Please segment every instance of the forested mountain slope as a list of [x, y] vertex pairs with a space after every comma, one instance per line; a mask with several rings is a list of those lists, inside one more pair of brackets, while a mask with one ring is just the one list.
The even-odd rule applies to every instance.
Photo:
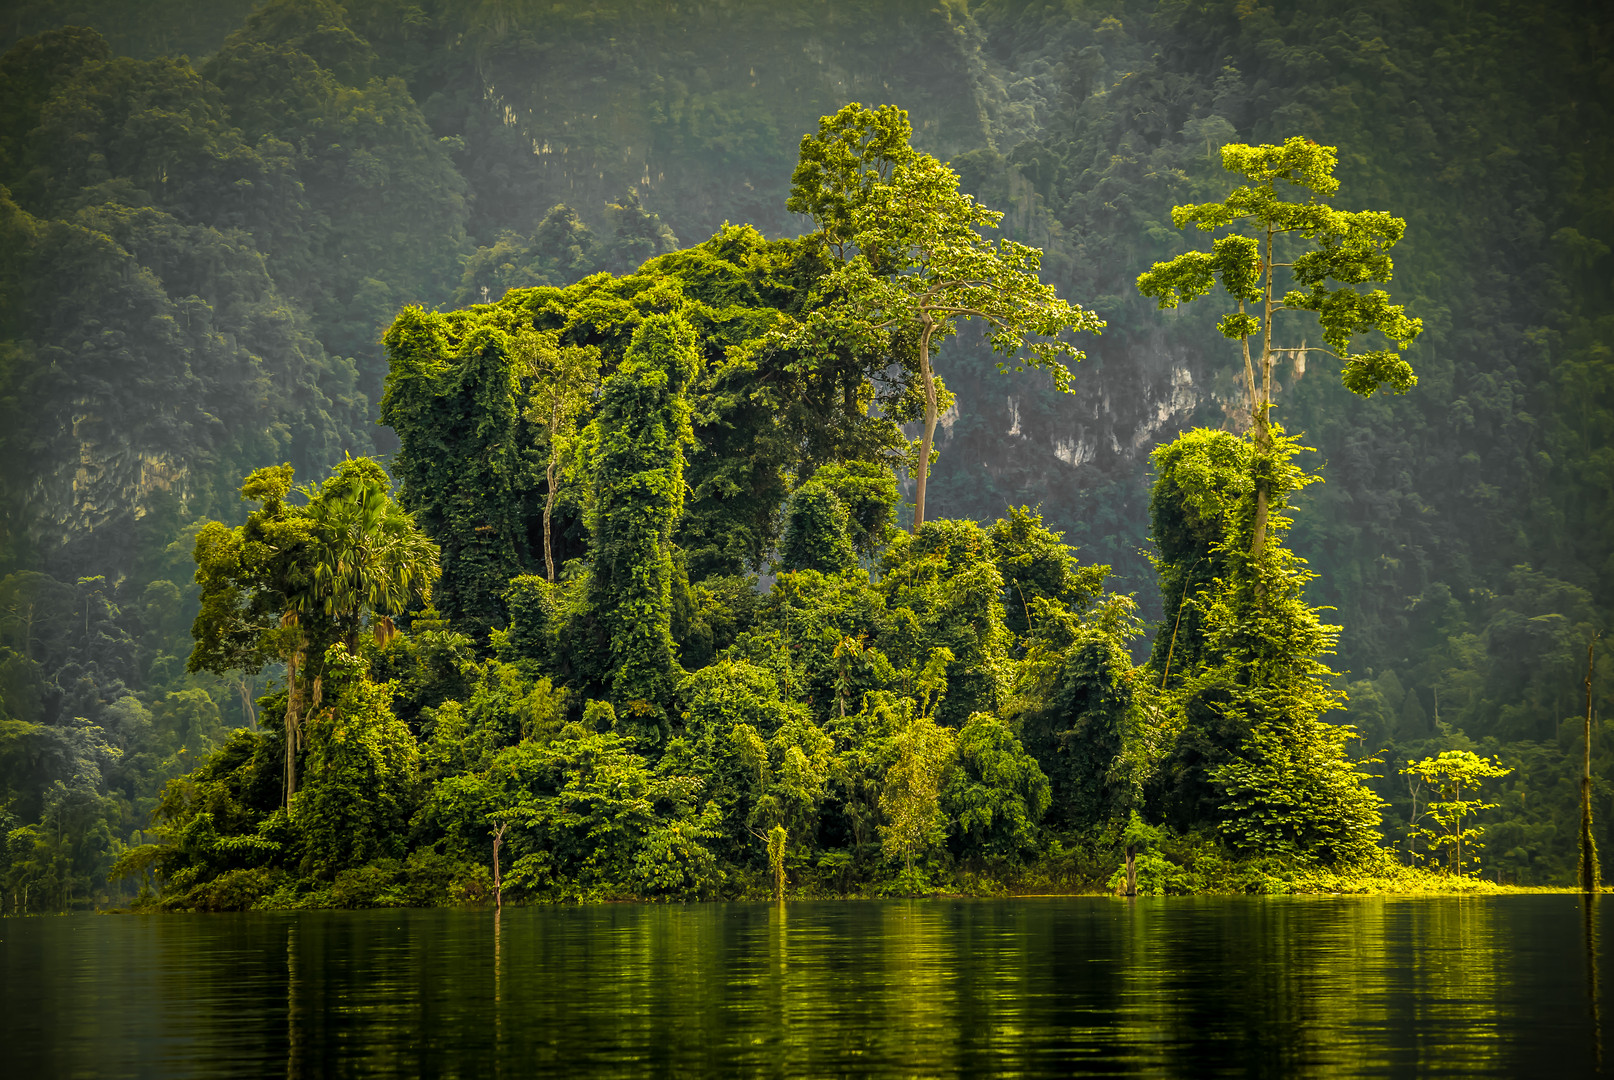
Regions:
[[1147, 618], [1165, 615], [1148, 562], [1148, 451], [1194, 424], [1235, 427], [1236, 355], [1204, 311], [1159, 312], [1135, 292], [1136, 275], [1195, 242], [1170, 226], [1170, 207], [1225, 192], [1218, 147], [1301, 135], [1340, 148], [1343, 201], [1407, 218], [1393, 290], [1427, 326], [1411, 355], [1421, 380], [1410, 395], [1359, 400], [1295, 363], [1280, 373], [1279, 419], [1308, 443], [1327, 482], [1301, 494], [1293, 546], [1311, 562], [1313, 601], [1337, 606], [1352, 721], [1395, 761], [1437, 744], [1505, 750], [1518, 765], [1492, 842], [1509, 874], [1544, 880], [1573, 867], [1569, 820], [1587, 638], [1614, 616], [1614, 416], [1609, 19], [1595, 3], [876, 3], [406, 3], [386, 0], [139, 4], [16, 5], [0, 22], [0, 231], [0, 568], [4, 606], [0, 764], [6, 829], [41, 828], [15, 844], [17, 864], [63, 897], [101, 890], [106, 863], [146, 823], [160, 785], [252, 713], [257, 684], [182, 673], [195, 597], [188, 551], [200, 519], [242, 520], [235, 487], [252, 468], [287, 461], [312, 480], [346, 455], [397, 448], [379, 416], [385, 361], [379, 335], [401, 308], [497, 301], [509, 287], [562, 286], [705, 241], [727, 220], [781, 238], [808, 226], [783, 208], [799, 138], [844, 101], [895, 102], [912, 112], [916, 146], [950, 161], [970, 191], [1004, 211], [1006, 235], [1045, 248], [1044, 277], [1109, 322], [1064, 396], [1038, 374], [1003, 377], [968, 333], [937, 359], [958, 406], [942, 420], [929, 515], [990, 521], [1027, 502], [1138, 595]]

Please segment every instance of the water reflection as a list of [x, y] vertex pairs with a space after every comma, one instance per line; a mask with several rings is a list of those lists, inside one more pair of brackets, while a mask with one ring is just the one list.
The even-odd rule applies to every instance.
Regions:
[[993, 902], [817, 903], [254, 915], [0, 920], [0, 1040], [17, 1075], [220, 1076], [472, 1076], [700, 1074], [833, 1075], [1113, 1074], [1496, 1075], [1596, 1072], [1603, 1059], [1599, 940], [1612, 910], [1571, 895], [1477, 899], [1058, 899]]
[[302, 1044], [297, 993], [299, 984], [298, 973], [297, 926], [288, 926], [286, 933], [286, 1000], [287, 1060], [286, 1072], [289, 1079], [301, 1077], [303, 1072], [301, 1066]]
[[1603, 1063], [1602, 1020], [1600, 1004], [1599, 957], [1600, 921], [1598, 917], [1600, 894], [1592, 893], [1581, 896], [1583, 938], [1586, 961], [1586, 982], [1596, 1068], [1601, 1072]]

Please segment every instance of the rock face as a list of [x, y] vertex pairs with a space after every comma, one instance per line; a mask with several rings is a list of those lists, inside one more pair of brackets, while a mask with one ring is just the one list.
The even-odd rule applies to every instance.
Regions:
[[936, 366], [958, 402], [937, 426], [939, 452], [931, 496], [934, 515], [995, 519], [1010, 505], [1041, 506], [1046, 520], [1083, 549], [1083, 559], [1114, 565], [1123, 591], [1138, 591], [1147, 611], [1153, 601], [1154, 575], [1140, 549], [1146, 544], [1149, 452], [1193, 425], [1241, 428], [1238, 386], [1227, 374], [1235, 355], [1208, 355], [1162, 329], [1118, 342], [1100, 338], [1087, 347], [1088, 358], [1076, 367], [1070, 394], [1059, 394], [1041, 373], [998, 373], [991, 352], [965, 331], [964, 340], [948, 346]]
[[[93, 411], [73, 415], [70, 432], [79, 449], [70, 480], [61, 474], [36, 477], [39, 507], [46, 512], [39, 524], [42, 540], [67, 543], [74, 535], [108, 527], [124, 517], [140, 521], [150, 509], [152, 496], [159, 492], [170, 493], [183, 501], [188, 500], [190, 467], [171, 453], [155, 447], [140, 448], [120, 438]], [[62, 499], [64, 490], [71, 494]]]
[[134, 528], [160, 506], [193, 503], [193, 461], [150, 441], [148, 432], [122, 433], [94, 409], [92, 403], [84, 400], [65, 426], [70, 448], [53, 465], [33, 475], [28, 492], [27, 541], [45, 557], [47, 565], [72, 572], [86, 568], [110, 569], [116, 575], [129, 571]]

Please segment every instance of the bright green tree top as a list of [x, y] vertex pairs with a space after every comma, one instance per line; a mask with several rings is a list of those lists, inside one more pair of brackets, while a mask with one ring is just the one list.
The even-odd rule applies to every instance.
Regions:
[[[1403, 236], [1407, 222], [1380, 211], [1343, 212], [1326, 204], [1338, 191], [1336, 150], [1296, 135], [1279, 146], [1230, 144], [1222, 148], [1223, 167], [1247, 180], [1222, 201], [1174, 207], [1171, 218], [1178, 229], [1192, 224], [1202, 231], [1230, 230], [1213, 243], [1211, 252], [1190, 251], [1155, 266], [1137, 278], [1140, 291], [1166, 309], [1208, 294], [1218, 281], [1236, 304], [1218, 323], [1223, 336], [1243, 344], [1251, 408], [1261, 424], [1271, 403], [1274, 315], [1297, 311], [1316, 313], [1328, 350], [1300, 345], [1302, 351], [1328, 352], [1342, 362], [1345, 387], [1366, 396], [1384, 385], [1401, 394], [1416, 384], [1416, 375], [1400, 354], [1421, 333], [1422, 321], [1411, 317], [1381, 289], [1362, 291], [1356, 286], [1390, 281], [1393, 266], [1388, 252]], [[1377, 331], [1392, 347], [1351, 353], [1354, 337]], [[1309, 242], [1307, 249], [1289, 261], [1281, 261], [1283, 237]], [[1279, 268], [1288, 270], [1294, 287], [1275, 297]], [[1249, 340], [1259, 336], [1261, 367], [1259, 388]]]

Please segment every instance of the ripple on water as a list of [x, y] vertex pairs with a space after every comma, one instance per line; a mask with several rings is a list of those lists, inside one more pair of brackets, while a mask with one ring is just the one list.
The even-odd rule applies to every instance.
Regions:
[[[1106, 898], [530, 908], [505, 911], [408, 911], [0, 920], [0, 1042], [17, 1076], [334, 1076], [923, 1075], [1214, 1074], [1308, 1076], [1403, 1074], [1472, 1076], [1594, 1072], [1599, 1064], [1583, 910], [1573, 895], [1486, 898], [1205, 898], [1123, 901]], [[1599, 932], [1614, 914], [1606, 904], [1590, 925]]]

